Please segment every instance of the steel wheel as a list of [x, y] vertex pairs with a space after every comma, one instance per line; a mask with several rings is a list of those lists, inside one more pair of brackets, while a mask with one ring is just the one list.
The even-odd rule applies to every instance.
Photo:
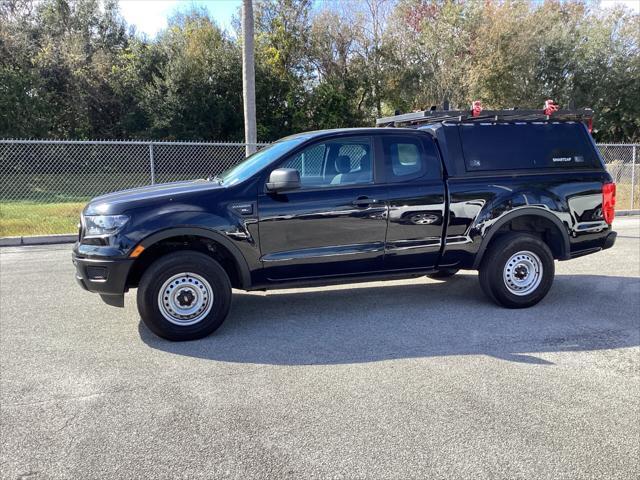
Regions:
[[530, 251], [519, 251], [511, 256], [506, 263], [503, 270], [503, 279], [506, 287], [510, 293], [519, 296], [524, 296], [529, 294], [537, 289], [541, 282], [543, 274], [543, 266], [539, 257], [534, 253]]
[[210, 312], [214, 302], [214, 295], [211, 286], [207, 280], [200, 275], [190, 272], [184, 272], [172, 276], [164, 283], [158, 292], [158, 304], [160, 312], [167, 321], [179, 326], [187, 326], [196, 324], [206, 317]]

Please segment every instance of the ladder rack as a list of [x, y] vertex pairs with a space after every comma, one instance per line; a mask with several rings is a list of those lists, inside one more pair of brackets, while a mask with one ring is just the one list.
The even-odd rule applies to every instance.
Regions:
[[521, 121], [525, 122], [534, 121], [579, 121], [589, 123], [593, 116], [593, 110], [589, 109], [567, 110], [521, 110], [517, 109], [499, 110], [475, 110], [426, 110], [379, 118], [376, 122], [376, 127], [419, 126], [447, 122], [453, 123], [480, 122]]

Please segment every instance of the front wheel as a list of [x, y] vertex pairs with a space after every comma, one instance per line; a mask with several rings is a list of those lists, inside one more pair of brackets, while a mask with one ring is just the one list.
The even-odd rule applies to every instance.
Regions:
[[525, 308], [536, 304], [546, 296], [553, 282], [554, 276], [554, 259], [549, 247], [539, 238], [530, 234], [509, 233], [504, 235], [493, 243], [481, 263], [479, 277], [480, 283], [483, 290], [488, 297], [498, 304], [510, 308]]
[[147, 327], [158, 336], [174, 341], [194, 340], [208, 335], [217, 329], [225, 320], [231, 304], [231, 285], [225, 270], [211, 257], [195, 251], [181, 251], [161, 257], [149, 267], [141, 278], [137, 294], [137, 303], [140, 316]]

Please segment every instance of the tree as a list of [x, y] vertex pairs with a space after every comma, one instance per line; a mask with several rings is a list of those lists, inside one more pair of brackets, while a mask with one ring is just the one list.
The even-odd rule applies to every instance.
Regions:
[[259, 137], [274, 139], [305, 129], [308, 124], [307, 104], [309, 95], [308, 84], [310, 77], [308, 58], [309, 31], [311, 23], [311, 0], [261, 0], [256, 3], [255, 17], [256, 39], [256, 76], [257, 104]]
[[309, 109], [312, 126], [327, 127], [370, 125], [374, 118], [382, 114], [382, 107], [386, 94], [385, 90], [389, 71], [386, 67], [387, 52], [384, 33], [392, 2], [385, 0], [367, 0], [359, 3], [332, 3], [314, 16], [310, 36], [309, 60], [312, 66], [313, 78]]
[[[267, 141], [308, 129], [372, 125], [377, 116], [440, 105], [446, 97], [453, 107], [467, 108], [472, 100], [479, 99], [489, 108], [540, 108], [549, 97], [564, 106], [591, 107], [595, 110], [594, 136], [600, 141], [640, 141], [640, 15], [622, 7], [605, 11], [586, 0], [531, 2], [524, 0], [465, 2], [453, 0], [363, 0], [344, 2], [304, 0], [255, 0], [255, 89], [257, 138]], [[153, 40], [137, 34], [120, 16], [117, 0], [0, 0], [0, 136], [82, 138], [243, 139], [244, 135], [242, 108], [251, 104], [243, 101], [242, 36], [225, 33], [211, 18], [206, 9], [183, 8]]]
[[150, 134], [156, 138], [179, 139], [242, 139], [242, 81], [241, 56], [239, 46], [209, 18], [205, 10], [194, 9], [185, 13], [180, 13], [171, 19], [168, 29], [161, 33], [151, 49], [151, 54], [158, 58], [160, 64], [142, 93], [141, 103], [150, 122]]
[[421, 0], [409, 0], [399, 3], [394, 13], [393, 25], [389, 32], [389, 42], [393, 45], [389, 50], [396, 53], [390, 62], [396, 77], [389, 86], [391, 102], [400, 104], [403, 110], [422, 108], [428, 108], [432, 105], [441, 105], [444, 99], [450, 100], [454, 105], [466, 108], [470, 100], [466, 79], [471, 66], [473, 51], [482, 4], [473, 2], [467, 4], [451, 1], [433, 2]]
[[310, 31], [309, 48], [309, 58], [312, 75], [308, 106], [310, 128], [333, 128], [362, 125], [367, 114], [365, 110], [365, 102], [370, 92], [367, 83], [367, 77], [361, 59], [357, 58], [357, 42], [354, 25], [334, 11], [324, 11], [317, 16]]

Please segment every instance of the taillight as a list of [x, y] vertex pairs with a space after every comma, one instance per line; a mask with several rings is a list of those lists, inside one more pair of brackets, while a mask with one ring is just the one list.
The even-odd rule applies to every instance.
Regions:
[[615, 214], [616, 194], [616, 183], [605, 183], [602, 188], [603, 199], [602, 210], [604, 219], [609, 225], [613, 222]]

